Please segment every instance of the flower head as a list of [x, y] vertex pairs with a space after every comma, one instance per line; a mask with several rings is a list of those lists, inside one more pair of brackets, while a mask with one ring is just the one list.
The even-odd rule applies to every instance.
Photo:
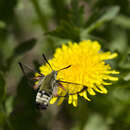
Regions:
[[[69, 65], [72, 65], [69, 68], [59, 71], [57, 76], [57, 80], [60, 80], [74, 83], [81, 84], [80, 85], [61, 83], [64, 88], [58, 87], [58, 91], [57, 93], [59, 97], [54, 97], [50, 100], [50, 104], [53, 104], [58, 98], [58, 104], [62, 103], [65, 97], [61, 97], [66, 95], [67, 94], [69, 95], [68, 102], [69, 104], [73, 103], [73, 106], [77, 106], [78, 99], [78, 95], [83, 97], [87, 100], [89, 101], [91, 100], [87, 97], [88, 93], [91, 95], [96, 95], [95, 91], [100, 93], [105, 94], [107, 93], [107, 89], [103, 86], [106, 85], [111, 85], [111, 83], [106, 81], [117, 81], [119, 77], [114, 77], [113, 74], [119, 74], [119, 72], [112, 70], [109, 64], [106, 64], [105, 60], [114, 59], [117, 55], [117, 53], [105, 52], [101, 51], [101, 47], [99, 43], [97, 41], [85, 40], [78, 43], [74, 43], [70, 42], [67, 45], [63, 44], [61, 48], [56, 49], [56, 51], [53, 58], [49, 60], [49, 62], [52, 66], [54, 70], [58, 70]], [[40, 72], [44, 74], [45, 75], [47, 75], [52, 71], [48, 65], [47, 63], [46, 65], [44, 65], [40, 66]]]

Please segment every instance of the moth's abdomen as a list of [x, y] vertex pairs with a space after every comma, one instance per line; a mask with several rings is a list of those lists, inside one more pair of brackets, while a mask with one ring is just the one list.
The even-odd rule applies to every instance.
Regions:
[[37, 108], [42, 109], [46, 109], [48, 105], [50, 98], [51, 98], [49, 94], [44, 91], [38, 91], [36, 98], [36, 104]]

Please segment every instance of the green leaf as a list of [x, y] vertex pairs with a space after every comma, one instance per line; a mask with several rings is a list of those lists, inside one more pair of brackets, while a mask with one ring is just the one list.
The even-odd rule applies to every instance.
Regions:
[[15, 97], [11, 96], [7, 98], [5, 104], [6, 115], [9, 116], [13, 109], [13, 104], [14, 98]]
[[118, 66], [121, 68], [128, 69], [130, 69], [130, 59], [129, 52], [130, 54], [130, 49], [128, 49], [127, 51], [126, 49], [126, 53], [125, 51], [120, 62]]
[[118, 6], [115, 6], [108, 8], [105, 12], [98, 20], [93, 23], [88, 27], [87, 28], [82, 30], [81, 37], [83, 37], [88, 34], [90, 33], [97, 28], [98, 28], [106, 22], [107, 22], [115, 18], [119, 12], [120, 8]]
[[0, 104], [3, 100], [5, 95], [5, 81], [2, 74], [0, 72]]
[[[3, 108], [0, 104], [0, 126], [2, 126], [4, 124], [5, 118], [5, 114], [3, 110]], [[2, 127], [0, 127], [0, 128], [1, 128]]]
[[79, 35], [80, 33], [80, 28], [79, 28], [75, 26], [74, 26], [68, 22], [66, 21], [62, 21], [60, 25], [61, 26], [59, 26], [54, 30], [50, 32], [44, 33], [46, 34], [57, 37], [65, 39], [69, 39], [73, 41], [79, 41], [80, 39]]
[[18, 56], [29, 51], [30, 50], [35, 46], [37, 40], [35, 38], [31, 38], [33, 39], [30, 39], [22, 43], [18, 46], [15, 48], [13, 56]]
[[115, 50], [120, 52], [120, 53], [124, 55], [124, 52], [126, 52], [126, 50], [128, 47], [127, 46], [128, 42], [127, 38], [128, 40], [127, 35], [127, 34], [125, 30], [117, 27], [115, 29], [114, 26], [112, 31], [111, 29], [111, 40], [109, 44], [107, 45], [109, 45], [109, 49], [113, 51], [115, 51]]
[[92, 113], [92, 114], [89, 118], [87, 123], [86, 124], [85, 128], [83, 129], [96, 130], [108, 130], [108, 125], [106, 120], [104, 120], [102, 116], [98, 114]]
[[114, 23], [121, 26], [122, 27], [128, 29], [130, 29], [130, 17], [128, 17], [124, 15], [120, 15], [116, 17], [113, 22]]
[[73, 25], [77, 26], [78, 27], [82, 27], [84, 24], [84, 20], [85, 22], [84, 17], [84, 6], [80, 6], [80, 1], [78, 0], [72, 0], [71, 3], [72, 9], [70, 10], [71, 14], [70, 12], [70, 16], [69, 20], [72, 21]]
[[0, 29], [6, 28], [4, 27], [6, 26], [5, 23], [3, 21], [0, 21]]
[[62, 20], [60, 19], [64, 20], [68, 19], [68, 16], [69, 12], [67, 8], [66, 9], [67, 5], [67, 1], [65, 0], [50, 0], [51, 10], [52, 8], [54, 15], [53, 13], [56, 22], [58, 23]]

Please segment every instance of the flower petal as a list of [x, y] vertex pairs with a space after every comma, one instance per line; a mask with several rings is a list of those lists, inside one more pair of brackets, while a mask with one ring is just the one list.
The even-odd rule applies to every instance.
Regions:
[[50, 101], [50, 104], [54, 104], [56, 102], [57, 98], [58, 97], [52, 97]]
[[73, 99], [72, 100], [72, 95], [69, 95], [68, 104], [71, 104]]
[[105, 86], [100, 85], [98, 86], [99, 88], [102, 92], [102, 93], [106, 94], [107, 93], [107, 89], [105, 88], [103, 87]]
[[71, 96], [73, 97], [73, 106], [76, 107], [77, 107], [77, 101], [78, 97], [76, 93], [75, 95]]
[[88, 91], [90, 95], [96, 95], [96, 94], [92, 88], [88, 88], [87, 91]]
[[57, 105], [58, 105], [62, 104], [65, 98], [66, 97], [60, 97], [60, 99], [58, 101]]
[[87, 92], [85, 91], [83, 91], [83, 96], [86, 100], [91, 101], [87, 96]]

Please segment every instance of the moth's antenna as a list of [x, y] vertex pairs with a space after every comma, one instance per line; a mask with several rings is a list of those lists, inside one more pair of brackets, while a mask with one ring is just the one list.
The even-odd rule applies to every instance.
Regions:
[[59, 70], [58, 71], [66, 69], [71, 67], [73, 65], [69, 65], [69, 66], [63, 68]]
[[43, 53], [42, 55], [43, 57], [46, 62], [50, 67], [53, 71], [53, 69], [52, 66], [51, 66], [46, 57]]

